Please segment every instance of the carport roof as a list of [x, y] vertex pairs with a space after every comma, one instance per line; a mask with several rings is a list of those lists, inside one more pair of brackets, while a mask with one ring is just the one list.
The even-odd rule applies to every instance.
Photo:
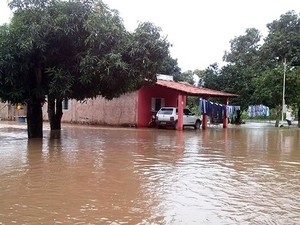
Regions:
[[176, 90], [191, 96], [203, 96], [222, 97], [238, 97], [238, 95], [225, 92], [221, 91], [214, 90], [206, 88], [198, 87], [195, 86], [185, 82], [177, 82], [169, 80], [164, 80], [158, 79], [156, 83], [157, 85]]

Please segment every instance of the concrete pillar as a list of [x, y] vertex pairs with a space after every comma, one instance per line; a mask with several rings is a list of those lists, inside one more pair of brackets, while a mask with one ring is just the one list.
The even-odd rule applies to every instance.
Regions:
[[183, 130], [183, 114], [184, 104], [183, 100], [184, 100], [183, 96], [180, 92], [178, 95], [178, 125], [177, 123], [178, 127], [178, 130], [181, 131]]
[[224, 102], [226, 108], [225, 109], [223, 120], [223, 128], [227, 128], [228, 126], [228, 115], [227, 108], [229, 100], [228, 96], [225, 100], [225, 104]]
[[[206, 129], [207, 127], [207, 122], [208, 118], [206, 113], [203, 113], [202, 118], [202, 129]], [[208, 97], [203, 97], [203, 99], [207, 101], [208, 99]]]

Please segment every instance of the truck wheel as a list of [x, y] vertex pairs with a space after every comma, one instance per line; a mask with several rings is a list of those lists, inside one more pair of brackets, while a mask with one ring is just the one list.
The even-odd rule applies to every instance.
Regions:
[[199, 120], [197, 120], [194, 126], [195, 129], [200, 129], [201, 124]]
[[178, 121], [176, 121], [174, 125], [174, 129], [177, 130], [178, 130]]

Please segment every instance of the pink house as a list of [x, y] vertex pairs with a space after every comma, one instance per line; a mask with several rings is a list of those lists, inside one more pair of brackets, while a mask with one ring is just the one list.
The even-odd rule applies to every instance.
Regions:
[[[186, 107], [186, 96], [198, 96], [207, 99], [211, 96], [224, 98], [224, 103], [228, 104], [229, 97], [235, 97], [238, 95], [213, 90], [205, 88], [201, 88], [185, 83], [179, 83], [174, 81], [167, 76], [163, 76], [164, 80], [159, 77], [155, 85], [147, 86], [142, 88], [137, 91], [123, 95], [121, 97], [111, 100], [107, 100], [101, 97], [94, 99], [89, 99], [84, 102], [80, 102], [73, 100], [64, 101], [63, 106], [64, 110], [63, 113], [62, 122], [93, 124], [117, 126], [147, 127], [152, 115], [153, 111], [158, 111], [161, 106], [176, 106], [180, 109]], [[48, 120], [47, 111], [47, 107], [45, 104], [43, 111], [44, 120]], [[203, 115], [203, 120], [202, 127], [205, 129], [207, 125], [206, 115]], [[179, 126], [182, 130], [182, 115], [179, 115]], [[224, 121], [223, 128], [227, 127], [227, 121], [225, 118]]]
[[[205, 88], [202, 88], [186, 83], [175, 82], [168, 76], [163, 75], [158, 77], [156, 84], [144, 87], [134, 92], [126, 94], [112, 100], [107, 100], [101, 97], [98, 97], [94, 99], [88, 99], [84, 102], [80, 102], [75, 100], [67, 100], [63, 102], [63, 113], [62, 122], [74, 123], [93, 124], [116, 126], [147, 127], [152, 115], [153, 111], [158, 111], [161, 106], [174, 106], [178, 107], [179, 115], [178, 121], [179, 129], [182, 129], [182, 110], [186, 105], [186, 96], [197, 96], [207, 100], [210, 97], [222, 97], [224, 100], [224, 104], [228, 104], [229, 97], [237, 97], [237, 95]], [[2, 119], [10, 119], [15, 118], [22, 114], [26, 115], [26, 108], [22, 111], [16, 110], [12, 110], [5, 112], [9, 110], [3, 107], [2, 112]], [[48, 121], [47, 104], [43, 105], [43, 116], [44, 120]], [[207, 126], [207, 116], [203, 115], [202, 127], [204, 130]], [[223, 127], [227, 128], [227, 118], [225, 117], [223, 121]]]

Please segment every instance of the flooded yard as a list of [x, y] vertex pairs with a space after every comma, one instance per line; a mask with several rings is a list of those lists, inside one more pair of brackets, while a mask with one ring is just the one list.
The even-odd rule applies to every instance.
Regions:
[[298, 200], [300, 193], [300, 128], [276, 128], [267, 124], [248, 124], [240, 126], [233, 126], [226, 129], [218, 127], [210, 127], [206, 130], [197, 130], [187, 129], [182, 132], [173, 130], [156, 129], [113, 128], [90, 126], [80, 126], [64, 124], [61, 133], [50, 133], [49, 127], [45, 123], [43, 140], [27, 140], [26, 125], [6, 123], [2, 121], [0, 125], [0, 224], [146, 224], [190, 225], [195, 224], [299, 224], [300, 204]]

